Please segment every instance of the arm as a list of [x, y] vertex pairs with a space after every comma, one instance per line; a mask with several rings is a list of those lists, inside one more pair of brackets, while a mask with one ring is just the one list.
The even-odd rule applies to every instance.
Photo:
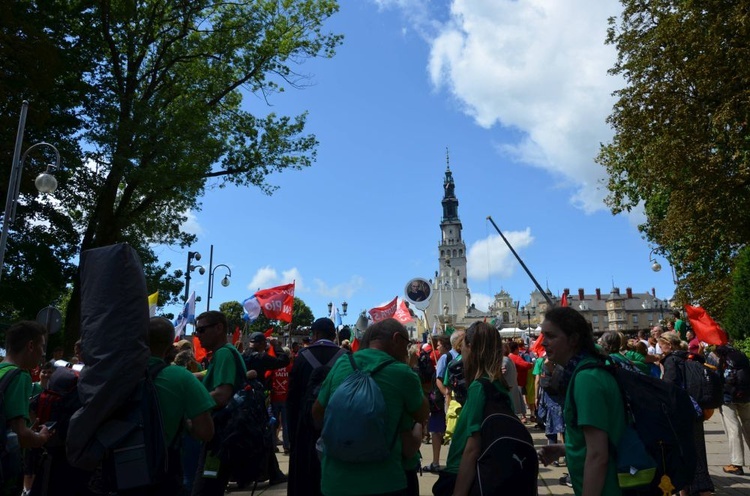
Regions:
[[586, 443], [586, 455], [584, 467], [583, 482], [583, 496], [600, 496], [604, 486], [607, 470], [608, 458], [609, 454], [608, 447], [608, 437], [606, 432], [597, 428], [589, 426], [582, 426], [583, 431]]
[[41, 447], [49, 440], [50, 434], [46, 426], [42, 425], [39, 432], [35, 432], [27, 427], [25, 419], [22, 417], [17, 417], [10, 420], [10, 427], [18, 436], [20, 448], [37, 448]]
[[320, 404], [318, 400], [316, 400], [312, 408], [312, 415], [314, 423], [316, 429], [322, 429], [325, 412], [325, 408]]
[[422, 402], [418, 410], [412, 413], [411, 414], [412, 418], [418, 423], [422, 423], [427, 421], [429, 417], [429, 404], [427, 398], [422, 394]]
[[210, 394], [216, 403], [218, 409], [224, 408], [230, 401], [233, 395], [233, 389], [232, 385], [228, 384], [222, 384], [214, 389]]
[[467, 440], [459, 468], [456, 484], [453, 492], [454, 496], [463, 496], [468, 495], [475, 478], [476, 461], [479, 455], [481, 447], [481, 438], [479, 432], [476, 432]]
[[206, 442], [210, 441], [213, 437], [214, 433], [214, 426], [213, 419], [209, 411], [206, 411], [190, 420], [187, 424], [189, 433], [195, 438], [201, 441]]
[[402, 458], [408, 459], [415, 455], [419, 450], [423, 435], [423, 426], [421, 422], [416, 422], [410, 431], [401, 432], [402, 446]]

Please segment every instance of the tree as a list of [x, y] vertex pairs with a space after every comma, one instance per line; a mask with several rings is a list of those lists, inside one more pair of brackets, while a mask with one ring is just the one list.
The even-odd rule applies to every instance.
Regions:
[[226, 316], [228, 323], [228, 331], [232, 333], [236, 327], [243, 329], [245, 323], [242, 317], [244, 311], [241, 302], [235, 301], [221, 303], [218, 310]]
[[738, 250], [750, 240], [750, 209], [746, 208], [750, 199], [750, 141], [748, 131], [750, 119], [750, 24], [745, 23], [750, 2], [686, 2], [671, 0], [640, 1], [622, 0], [624, 10], [619, 20], [611, 19], [607, 42], [617, 47], [619, 57], [610, 72], [625, 78], [626, 87], [616, 92], [618, 99], [608, 120], [616, 132], [610, 144], [603, 145], [596, 161], [605, 166], [609, 175], [607, 204], [615, 214], [643, 205], [647, 221], [639, 227], [644, 235], [673, 266], [679, 279], [677, 295], [680, 302], [697, 301], [715, 316], [724, 314], [731, 284], [731, 272]]
[[[190, 245], [196, 237], [179, 229], [189, 210], [197, 210], [208, 180], [213, 185], [256, 186], [269, 195], [276, 189], [265, 180], [270, 173], [311, 166], [315, 159], [316, 137], [305, 133], [306, 113], [292, 118], [254, 108], [251, 103], [267, 101], [287, 87], [302, 88], [306, 76], [295, 71], [292, 66], [314, 56], [332, 57], [342, 36], [323, 32], [323, 23], [339, 9], [335, 0], [258, 0], [236, 3], [197, 1], [146, 0], [142, 2], [82, 1], [69, 2], [60, 20], [45, 16], [32, 27], [45, 31], [49, 25], [67, 26], [61, 37], [77, 61], [86, 61], [71, 68], [82, 87], [79, 103], [73, 106], [79, 121], [68, 132], [86, 150], [69, 170], [69, 179], [62, 185], [60, 199], [77, 235], [75, 245], [80, 251], [125, 241], [137, 249], [145, 266], [149, 287], [169, 290], [176, 300], [180, 271], [168, 275], [167, 267], [159, 264], [150, 246], [158, 244]], [[74, 277], [72, 299], [66, 319], [66, 343], [70, 346], [78, 334], [80, 288]], [[242, 99], [248, 93], [258, 97], [249, 104]], [[72, 256], [65, 252], [61, 257], [69, 262]]]
[[728, 308], [722, 323], [724, 328], [734, 340], [740, 340], [750, 338], [750, 307], [748, 303], [750, 300], [750, 247], [745, 247], [739, 252], [732, 275], [733, 284], [731, 296], [729, 300]]

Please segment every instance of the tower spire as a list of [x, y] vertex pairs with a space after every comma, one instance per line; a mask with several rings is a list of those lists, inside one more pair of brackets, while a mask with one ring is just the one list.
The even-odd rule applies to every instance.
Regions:
[[449, 149], [446, 145], [446, 164], [448, 171], [450, 168], [450, 162], [449, 153]]

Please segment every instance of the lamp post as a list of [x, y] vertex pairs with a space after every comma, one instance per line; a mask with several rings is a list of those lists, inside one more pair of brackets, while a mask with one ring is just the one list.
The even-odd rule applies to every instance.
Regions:
[[[341, 303], [342, 312], [339, 314], [342, 316], [347, 316], [348, 303], [345, 301]], [[333, 311], [333, 304], [334, 303], [330, 302], [327, 305], [328, 311], [328, 315], [331, 316]]]
[[55, 164], [49, 164], [44, 172], [39, 174], [35, 181], [36, 188], [42, 193], [53, 193], [57, 187], [57, 181], [51, 173], [60, 168], [60, 154], [56, 147], [49, 143], [43, 142], [32, 145], [21, 155], [26, 118], [28, 110], [28, 101], [23, 101], [12, 162], [11, 174], [8, 185], [3, 221], [2, 231], [0, 235], [0, 277], [1, 279], [4, 263], [4, 259], [10, 225], [14, 222], [20, 189], [21, 175], [26, 158], [31, 151], [39, 147], [50, 147], [55, 153]]
[[213, 296], [214, 284], [214, 277], [216, 270], [221, 267], [224, 267], [228, 272], [221, 281], [221, 285], [224, 287], [228, 287], [230, 285], [231, 269], [225, 264], [220, 264], [214, 267], [213, 264], [213, 245], [211, 245], [210, 250], [209, 275], [209, 284], [207, 302], [207, 311], [211, 310], [210, 309], [210, 301]]
[[198, 269], [200, 274], [201, 275], [205, 274], [205, 267], [198, 265], [192, 265], [192, 260], [200, 261], [201, 257], [200, 253], [196, 251], [189, 251], [187, 259], [187, 266], [185, 276], [186, 281], [185, 288], [184, 302], [187, 303], [189, 296], [189, 291], [191, 275], [190, 275], [193, 270]]

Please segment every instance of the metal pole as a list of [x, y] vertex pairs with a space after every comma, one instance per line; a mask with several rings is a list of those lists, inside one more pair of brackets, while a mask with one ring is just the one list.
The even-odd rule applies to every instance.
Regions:
[[8, 184], [2, 231], [0, 235], [0, 279], [1, 279], [4, 266], [4, 259], [6, 248], [9, 229], [11, 221], [11, 213], [14, 209], [18, 189], [17, 185], [20, 181], [20, 170], [21, 166], [20, 159], [22, 145], [29, 102], [23, 100], [12, 162], [11, 173]]
[[486, 217], [492, 224], [510, 250], [531, 279], [548, 304], [552, 307], [554, 304], [551, 299], [542, 288], [535, 278], [533, 276], [525, 264], [520, 257], [516, 252], [508, 241], [490, 216]]
[[207, 311], [211, 310], [210, 309], [210, 301], [212, 296], [213, 288], [213, 264], [212, 266], [213, 260], [213, 245], [210, 245], [209, 273], [208, 291], [207, 304]]
[[187, 260], [186, 277], [185, 292], [184, 301], [186, 305], [189, 297], [190, 276], [191, 270], [190, 271], [191, 260], [194, 252], [189, 251]]

